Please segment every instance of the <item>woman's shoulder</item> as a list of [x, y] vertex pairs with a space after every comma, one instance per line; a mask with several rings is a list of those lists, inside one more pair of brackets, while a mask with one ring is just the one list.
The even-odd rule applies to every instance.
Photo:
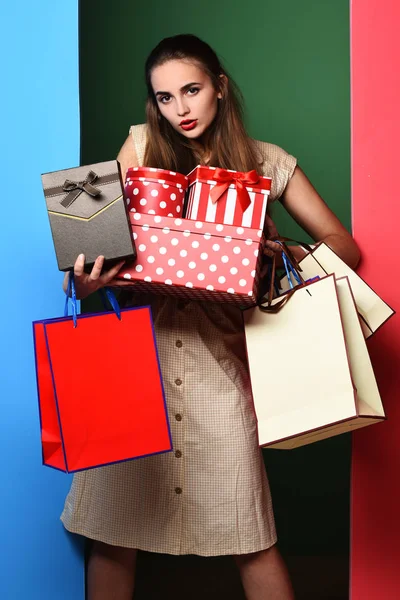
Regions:
[[262, 174], [267, 177], [271, 177], [272, 181], [270, 200], [272, 201], [280, 198], [283, 194], [288, 183], [292, 176], [297, 165], [297, 159], [282, 148], [276, 144], [254, 139], [253, 141], [260, 156]]
[[143, 161], [145, 152], [147, 135], [147, 123], [132, 125], [129, 130], [130, 137], [131, 137], [136, 154], [140, 167], [143, 163]]
[[297, 164], [297, 159], [281, 147], [272, 143], [253, 139], [254, 144], [260, 155], [262, 161], [265, 168], [270, 168], [278, 166], [282, 168], [292, 168], [293, 164]]
[[135, 144], [138, 143], [144, 142], [146, 141], [147, 129], [147, 124], [145, 123], [141, 123], [143, 124], [139, 124], [131, 125], [129, 132]]

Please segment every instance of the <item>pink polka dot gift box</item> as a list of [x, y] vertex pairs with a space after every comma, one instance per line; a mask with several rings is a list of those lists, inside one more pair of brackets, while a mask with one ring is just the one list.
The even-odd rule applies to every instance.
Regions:
[[187, 207], [184, 217], [191, 219], [258, 229], [263, 229], [264, 221], [272, 182], [271, 178], [260, 176], [255, 170], [247, 172], [240, 172], [212, 167], [197, 166], [188, 176], [189, 184]]
[[173, 217], [182, 217], [185, 194], [188, 187], [188, 178], [182, 174], [162, 169], [143, 167], [136, 167], [127, 169], [125, 185], [125, 195], [129, 211], [134, 212]]
[[233, 303], [243, 307], [252, 306], [256, 303], [259, 284], [259, 274], [265, 240], [262, 230], [207, 222], [137, 213], [129, 214], [137, 252], [137, 261], [131, 265], [124, 266], [117, 276], [121, 279], [128, 280], [140, 291], [170, 295], [193, 300]]

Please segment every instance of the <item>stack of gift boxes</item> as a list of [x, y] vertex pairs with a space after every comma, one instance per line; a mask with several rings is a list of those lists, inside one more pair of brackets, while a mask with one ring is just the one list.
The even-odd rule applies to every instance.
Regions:
[[125, 184], [125, 196], [137, 254], [135, 263], [125, 266], [119, 273], [118, 278], [131, 281], [137, 289], [189, 299], [233, 303], [244, 307], [256, 304], [259, 282], [259, 276], [265, 242], [263, 227], [272, 179], [258, 176], [255, 171], [243, 173], [210, 167], [198, 166], [187, 176], [170, 171], [141, 167], [128, 169]]

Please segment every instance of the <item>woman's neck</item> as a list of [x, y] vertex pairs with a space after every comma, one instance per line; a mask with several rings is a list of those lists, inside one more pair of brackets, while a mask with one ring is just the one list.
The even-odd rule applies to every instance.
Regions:
[[190, 141], [190, 143], [196, 153], [201, 159], [201, 163], [205, 165], [208, 164], [211, 157], [211, 153], [207, 146], [208, 146], [207, 141], [208, 136], [204, 135], [200, 138], [196, 139]]

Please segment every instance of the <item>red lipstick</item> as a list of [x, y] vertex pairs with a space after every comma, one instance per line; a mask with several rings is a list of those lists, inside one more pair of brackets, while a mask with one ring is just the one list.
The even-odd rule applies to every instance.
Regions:
[[183, 130], [188, 131], [194, 129], [197, 125], [197, 119], [193, 120], [185, 120], [181, 121], [180, 126]]

